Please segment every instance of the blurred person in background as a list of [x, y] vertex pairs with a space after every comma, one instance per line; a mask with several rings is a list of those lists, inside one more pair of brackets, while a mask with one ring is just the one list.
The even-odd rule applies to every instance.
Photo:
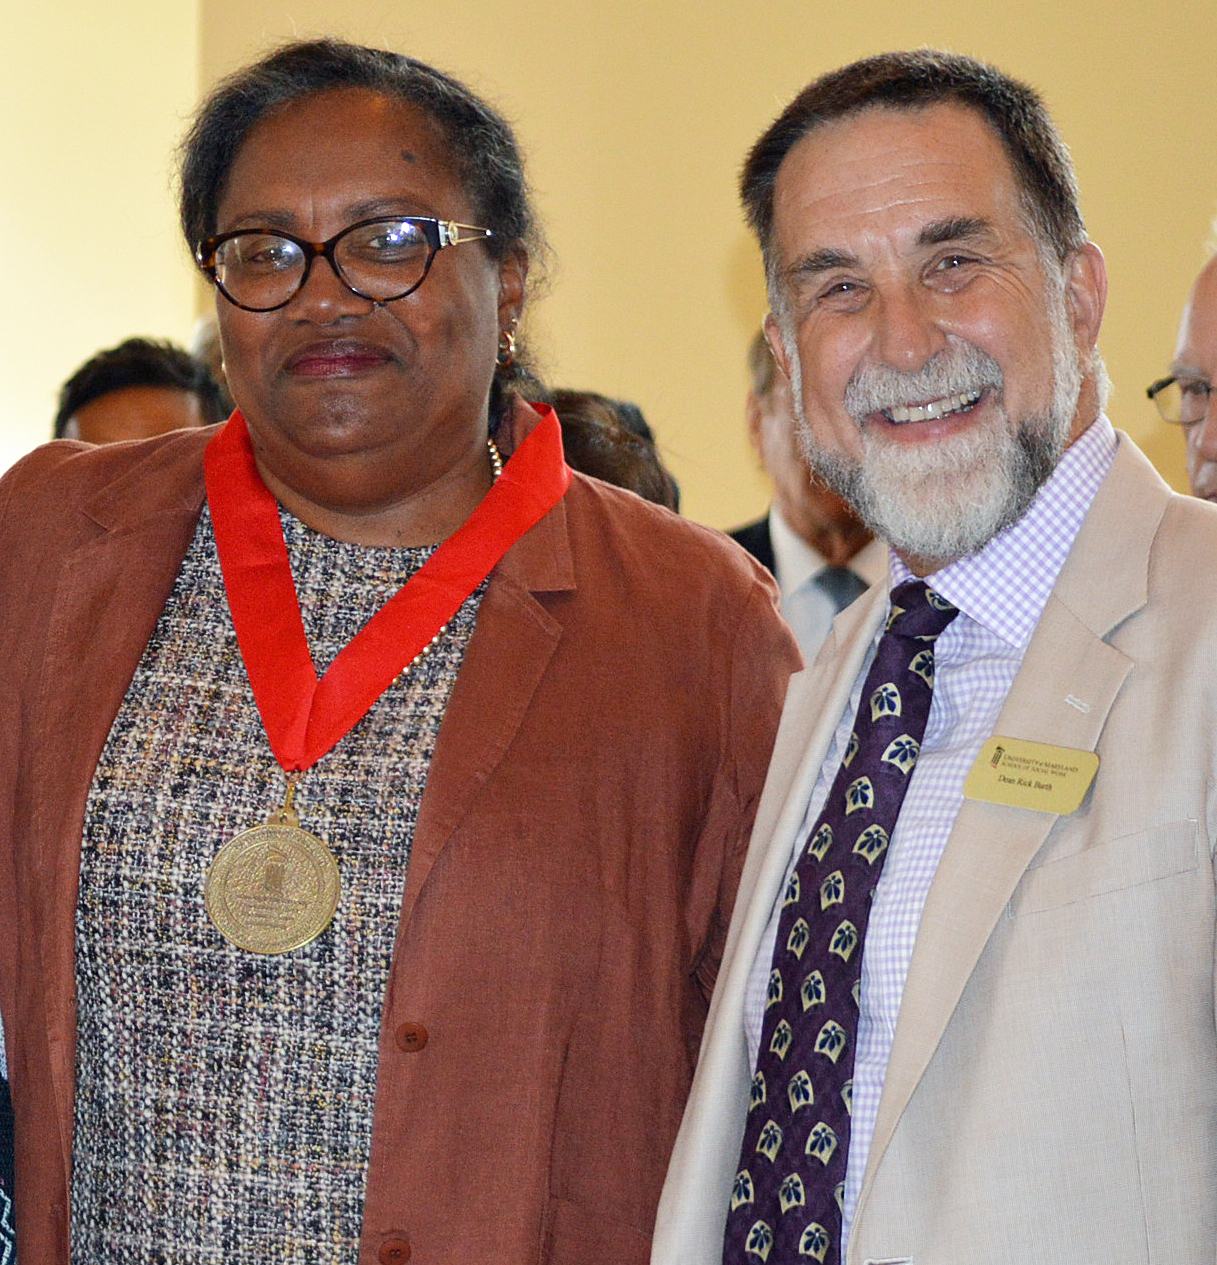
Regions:
[[758, 331], [748, 347], [750, 386], [746, 402], [748, 432], [759, 461], [772, 484], [773, 498], [766, 516], [727, 533], [775, 575], [780, 590], [782, 614], [793, 630], [806, 663], [812, 663], [837, 613], [869, 587], [887, 576], [887, 553], [844, 500], [812, 473], [799, 447], [789, 382], [777, 365], [763, 333]]
[[227, 416], [222, 407], [220, 390], [206, 367], [181, 348], [168, 341], [133, 337], [90, 358], [67, 379], [60, 391], [58, 408], [53, 425], [53, 437], [77, 439], [96, 444], [148, 438], [178, 429], [211, 425]]
[[1217, 422], [1212, 405], [1213, 384], [1217, 377], [1217, 258], [1216, 254], [1206, 264], [1197, 277], [1183, 312], [1174, 356], [1168, 375], [1152, 384], [1147, 391], [1164, 420], [1183, 427], [1189, 483], [1193, 495], [1217, 503]]
[[213, 312], [199, 318], [193, 332], [190, 350], [193, 357], [207, 369], [219, 392], [219, 403], [222, 417], [228, 418], [235, 406], [228, 392], [220, 342], [218, 322]]
[[676, 512], [679, 508], [679, 489], [675, 479], [662, 462], [650, 428], [637, 405], [611, 399], [595, 392], [558, 388], [549, 393], [549, 401], [559, 417], [566, 460], [572, 468], [633, 492], [642, 497]]

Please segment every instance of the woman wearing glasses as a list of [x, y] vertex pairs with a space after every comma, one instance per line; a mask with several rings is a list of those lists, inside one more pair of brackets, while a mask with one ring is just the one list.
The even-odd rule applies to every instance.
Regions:
[[643, 1262], [667, 1152], [680, 1116], [721, 937], [794, 651], [745, 555], [662, 510], [566, 470], [553, 417], [513, 391], [515, 337], [535, 230], [514, 140], [505, 122], [458, 83], [407, 58], [326, 41], [290, 46], [225, 81], [204, 105], [184, 146], [182, 219], [200, 267], [214, 281], [226, 372], [239, 411], [224, 427], [100, 450], [61, 442], [30, 455], [0, 486], [0, 942], [15, 1107], [22, 1265], [98, 1262]]

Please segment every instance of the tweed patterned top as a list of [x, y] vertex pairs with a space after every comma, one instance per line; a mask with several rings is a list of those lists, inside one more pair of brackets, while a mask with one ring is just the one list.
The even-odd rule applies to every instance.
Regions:
[[13, 1181], [13, 1117], [8, 1081], [0, 1074], [0, 1265], [15, 1265], [15, 1232], [12, 1201]]
[[[339, 862], [343, 891], [333, 925], [309, 946], [276, 957], [252, 954], [225, 941], [209, 921], [203, 897], [207, 867], [226, 840], [263, 820], [284, 801], [285, 779], [270, 751], [246, 676], [227, 607], [207, 508], [108, 738], [96, 771], [86, 811], [77, 915], [76, 976], [79, 1012], [71, 1229], [74, 1263], [266, 1265], [356, 1261], [370, 1148], [382, 1007], [415, 821], [440, 724], [486, 585], [468, 599], [432, 652], [393, 685], [336, 748], [303, 775], [295, 798], [303, 827], [327, 842]], [[311, 655], [319, 672], [428, 556], [432, 550], [368, 548], [334, 541], [281, 514]]]

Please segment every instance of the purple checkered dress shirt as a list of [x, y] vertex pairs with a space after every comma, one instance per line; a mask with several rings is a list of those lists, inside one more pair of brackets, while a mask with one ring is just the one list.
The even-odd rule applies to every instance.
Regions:
[[[990, 737], [1039, 618], [1093, 499], [1110, 468], [1118, 442], [1110, 422], [1102, 414], [1067, 450], [1025, 515], [974, 556], [957, 561], [925, 579], [930, 586], [962, 612], [937, 640], [934, 691], [925, 735], [875, 895], [864, 947], [850, 1145], [844, 1195], [842, 1261], [866, 1164], [905, 980], [923, 907], [942, 852], [961, 805], [963, 783], [985, 740]], [[793, 850], [787, 877], [802, 853], [807, 831], [817, 820], [851, 731], [861, 689], [883, 629], [881, 622], [826, 755]], [[749, 978], [743, 1018], [754, 1070], [780, 909], [776, 903]], [[889, 562], [891, 587], [913, 577], [894, 554]]]

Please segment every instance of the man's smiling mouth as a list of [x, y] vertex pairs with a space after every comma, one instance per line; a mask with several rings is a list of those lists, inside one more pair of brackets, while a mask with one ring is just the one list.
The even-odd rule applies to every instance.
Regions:
[[971, 408], [980, 401], [984, 389], [954, 395], [919, 405], [897, 406], [882, 410], [882, 415], [889, 421], [896, 424], [937, 420]]

